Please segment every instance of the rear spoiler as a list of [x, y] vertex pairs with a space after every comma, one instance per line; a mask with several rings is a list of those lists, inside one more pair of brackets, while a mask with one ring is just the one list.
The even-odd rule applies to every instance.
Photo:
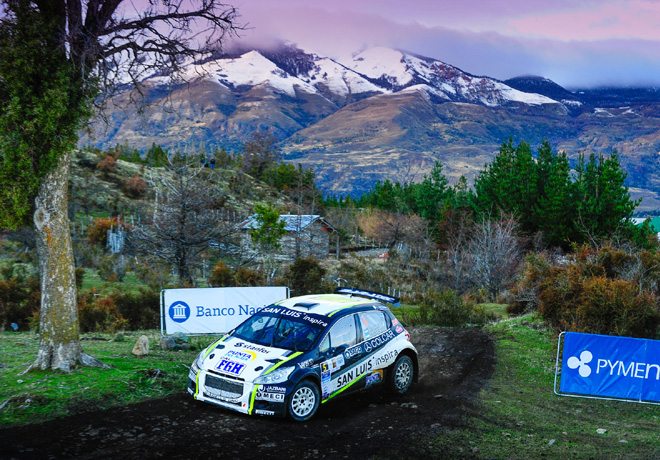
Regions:
[[384, 294], [376, 292], [348, 287], [339, 287], [334, 290], [335, 293], [342, 294], [358, 295], [364, 297], [370, 298], [390, 303], [395, 307], [400, 307], [401, 305], [398, 297], [394, 297]]

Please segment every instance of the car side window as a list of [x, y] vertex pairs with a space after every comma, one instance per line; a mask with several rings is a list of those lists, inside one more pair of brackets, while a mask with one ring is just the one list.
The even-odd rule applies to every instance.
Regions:
[[355, 323], [354, 315], [349, 315], [339, 320], [331, 329], [329, 334], [331, 347], [336, 348], [345, 345], [349, 347], [357, 343], [357, 331]]
[[364, 339], [367, 340], [383, 333], [388, 329], [385, 316], [382, 312], [376, 311], [367, 311], [359, 314], [360, 323], [363, 333]]
[[330, 345], [329, 334], [325, 336], [319, 347], [319, 352], [322, 353], [326, 353], [329, 349]]

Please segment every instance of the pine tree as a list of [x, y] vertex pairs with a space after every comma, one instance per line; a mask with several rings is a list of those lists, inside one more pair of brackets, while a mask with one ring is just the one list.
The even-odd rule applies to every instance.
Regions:
[[564, 245], [570, 240], [574, 226], [574, 218], [571, 203], [571, 190], [570, 167], [565, 151], [560, 154], [553, 152], [549, 142], [544, 141], [538, 149], [537, 168], [537, 198], [533, 218], [534, 224], [543, 234], [545, 241], [551, 245]]

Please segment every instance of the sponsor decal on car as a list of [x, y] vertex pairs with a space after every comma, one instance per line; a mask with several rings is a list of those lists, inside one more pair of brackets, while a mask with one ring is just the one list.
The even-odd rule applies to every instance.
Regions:
[[242, 348], [265, 354], [269, 353], [270, 350], [266, 348], [253, 345], [249, 343], [239, 342], [238, 342], [233, 346], [237, 348]]
[[385, 367], [391, 363], [397, 356], [397, 351], [392, 350], [378, 356], [372, 357], [374, 367]]
[[268, 392], [279, 392], [283, 393], [286, 392], [286, 388], [285, 387], [277, 386], [273, 386], [265, 385], [267, 386], [263, 386], [262, 390]]
[[219, 370], [219, 371], [238, 376], [240, 375], [246, 366], [245, 364], [241, 364], [227, 359], [222, 359], [215, 369]]
[[365, 342], [364, 346], [367, 353], [371, 352], [373, 348], [374, 349], [379, 347], [395, 337], [393, 330], [388, 330], [382, 334], [372, 339]]
[[323, 372], [329, 371], [331, 372], [335, 372], [345, 365], [344, 355], [339, 355], [335, 357], [322, 363], [321, 368]]
[[233, 358], [242, 361], [248, 361], [252, 360], [256, 358], [256, 353], [251, 351], [247, 351], [229, 350], [224, 356], [228, 358]]
[[255, 399], [259, 400], [263, 400], [273, 402], [284, 402], [284, 393], [279, 393], [263, 391], [259, 388], [256, 393]]
[[401, 325], [397, 325], [395, 329], [396, 333], [400, 333], [403, 332], [403, 329]]
[[348, 385], [359, 378], [364, 374], [372, 369], [373, 364], [371, 359], [359, 364], [340, 375], [337, 381], [337, 388], [341, 388]]
[[313, 359], [310, 359], [303, 361], [298, 364], [300, 368], [306, 368], [312, 365], [314, 360]]
[[382, 381], [383, 371], [381, 370], [376, 370], [375, 372], [368, 376], [367, 376], [365, 384], [366, 387], [379, 383]]
[[274, 411], [257, 409], [256, 411], [255, 409], [255, 413], [261, 415], [267, 415], [272, 416], [276, 414]]
[[358, 345], [348, 349], [344, 352], [346, 359], [350, 359], [359, 354], [362, 353], [362, 345]]
[[327, 371], [322, 372], [321, 382], [322, 392], [322, 399], [326, 399], [329, 397], [332, 390], [331, 372], [329, 370]]
[[266, 313], [270, 313], [278, 315], [287, 316], [298, 319], [323, 328], [327, 327], [328, 325], [327, 321], [324, 316], [292, 310], [282, 307], [265, 307], [262, 311]]

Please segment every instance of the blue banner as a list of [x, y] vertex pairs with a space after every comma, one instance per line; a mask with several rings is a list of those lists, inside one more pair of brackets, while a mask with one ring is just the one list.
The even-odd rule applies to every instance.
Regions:
[[560, 392], [566, 393], [604, 397], [622, 398], [631, 400], [660, 402], [660, 341], [569, 332], [564, 335], [563, 355], [561, 373]]

